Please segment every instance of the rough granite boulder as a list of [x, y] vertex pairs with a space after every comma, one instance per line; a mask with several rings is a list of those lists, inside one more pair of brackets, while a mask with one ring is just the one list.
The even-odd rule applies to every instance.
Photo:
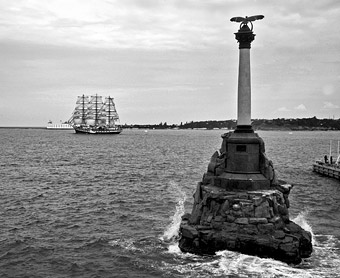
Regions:
[[[240, 173], [236, 174], [227, 170], [233, 167], [237, 169], [238, 165], [226, 165], [234, 162], [229, 159], [233, 154], [228, 153], [228, 143], [234, 144], [234, 135], [229, 134], [222, 135], [223, 141], [221, 151], [214, 153], [208, 166], [208, 170], [203, 176], [202, 182], [198, 182], [194, 197], [194, 202], [191, 214], [186, 214], [182, 217], [179, 246], [182, 251], [198, 254], [214, 254], [218, 251], [225, 250], [237, 251], [246, 254], [276, 259], [287, 263], [298, 264], [302, 259], [310, 256], [313, 250], [311, 234], [289, 219], [289, 202], [288, 198], [292, 185], [279, 181], [272, 162], [266, 158], [263, 141], [256, 135], [248, 136], [249, 138], [243, 139], [246, 143], [250, 142], [252, 149], [254, 144], [259, 144], [259, 160], [258, 167], [260, 172], [256, 174]], [[252, 163], [257, 163], [256, 157], [252, 152], [249, 156]]]
[[217, 251], [226, 249], [260, 257], [269, 257], [289, 263], [298, 264], [302, 259], [310, 256], [312, 252], [311, 234], [293, 222], [289, 220], [288, 211], [283, 193], [278, 190], [248, 191], [249, 192], [238, 191], [229, 192], [220, 188], [199, 183], [195, 195], [195, 202], [192, 213], [184, 215], [180, 227], [181, 238], [179, 244], [181, 251], [199, 254], [213, 254]]

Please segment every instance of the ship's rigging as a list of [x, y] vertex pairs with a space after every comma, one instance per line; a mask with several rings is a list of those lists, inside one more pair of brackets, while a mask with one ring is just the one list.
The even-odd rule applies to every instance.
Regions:
[[102, 97], [97, 94], [89, 97], [85, 95], [79, 96], [76, 102], [76, 106], [69, 121], [69, 123], [73, 125], [74, 128], [77, 133], [114, 133], [116, 134], [122, 132], [119, 122], [119, 117], [115, 105], [114, 100], [111, 96], [105, 97], [104, 103]]

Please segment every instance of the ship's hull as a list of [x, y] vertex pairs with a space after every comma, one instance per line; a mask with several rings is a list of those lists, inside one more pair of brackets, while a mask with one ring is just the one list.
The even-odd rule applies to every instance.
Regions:
[[77, 134], [98, 134], [115, 135], [119, 134], [123, 131], [122, 130], [121, 128], [95, 128], [79, 127], [73, 126], [74, 129]]

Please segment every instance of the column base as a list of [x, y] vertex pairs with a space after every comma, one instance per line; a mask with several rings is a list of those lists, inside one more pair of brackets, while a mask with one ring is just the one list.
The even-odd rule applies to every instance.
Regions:
[[237, 126], [234, 132], [237, 133], [254, 133], [254, 131], [252, 127], [252, 125], [237, 125]]

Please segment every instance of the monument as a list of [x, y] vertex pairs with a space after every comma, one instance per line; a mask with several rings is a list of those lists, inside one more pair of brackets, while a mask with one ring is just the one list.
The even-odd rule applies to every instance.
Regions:
[[251, 124], [251, 90], [250, 67], [250, 52], [251, 44], [255, 37], [253, 30], [253, 21], [263, 19], [262, 15], [247, 17], [233, 17], [231, 21], [240, 22], [240, 27], [235, 36], [239, 44], [238, 108], [237, 113], [237, 126], [234, 131], [222, 135], [223, 139], [221, 149], [213, 154], [206, 173], [204, 173], [202, 181], [198, 183], [194, 196], [194, 202], [191, 214], [183, 214], [180, 229], [180, 235], [179, 246], [182, 251], [198, 254], [213, 254], [217, 251], [228, 250], [280, 260], [288, 263], [299, 264], [302, 259], [310, 256], [312, 252], [311, 234], [289, 219], [289, 195], [292, 185], [279, 181], [272, 162], [266, 157], [264, 141], [254, 131]]

